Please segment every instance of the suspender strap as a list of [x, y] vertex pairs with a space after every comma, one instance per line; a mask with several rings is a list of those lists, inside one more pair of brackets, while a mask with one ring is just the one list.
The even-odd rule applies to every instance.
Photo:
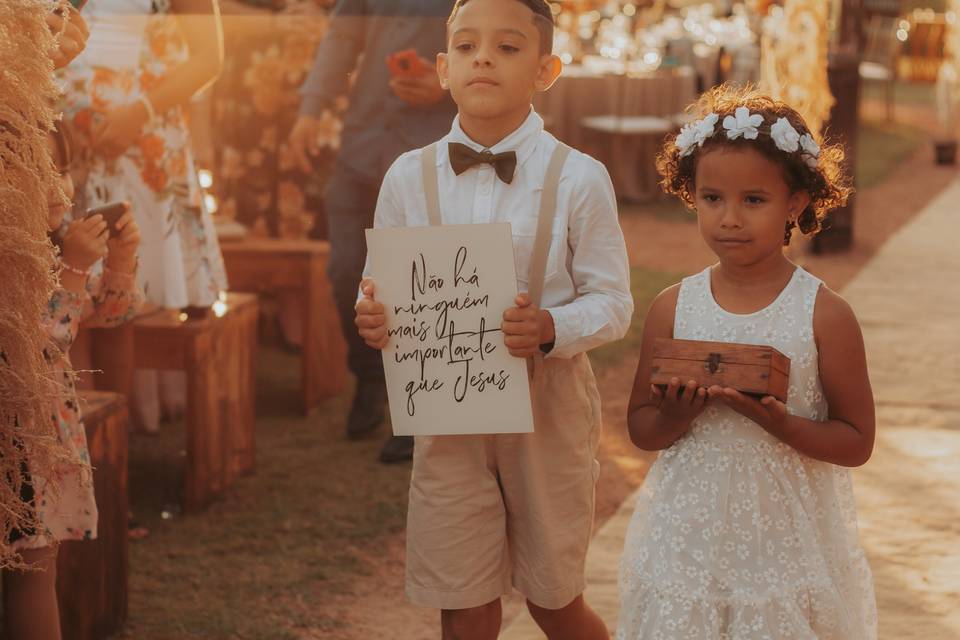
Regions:
[[[539, 307], [541, 302], [547, 261], [551, 244], [553, 224], [556, 212], [558, 188], [564, 165], [571, 151], [571, 147], [559, 142], [549, 163], [545, 176], [541, 195], [536, 236], [530, 262], [529, 283], [529, 294], [532, 302]], [[422, 149], [422, 169], [424, 190], [430, 226], [438, 226], [442, 224], [439, 202], [438, 174], [436, 164], [437, 146], [436, 143]]]
[[429, 222], [431, 226], [440, 226], [442, 223], [439, 202], [438, 171], [436, 166], [437, 150], [437, 144], [435, 143], [424, 148], [422, 154], [422, 167], [424, 191], [427, 205], [427, 211]]
[[540, 202], [537, 231], [530, 263], [529, 282], [529, 295], [533, 304], [539, 307], [541, 303], [547, 261], [551, 243], [553, 223], [556, 215], [558, 188], [564, 165], [571, 151], [570, 147], [562, 143], [558, 143], [549, 163], [545, 176]]

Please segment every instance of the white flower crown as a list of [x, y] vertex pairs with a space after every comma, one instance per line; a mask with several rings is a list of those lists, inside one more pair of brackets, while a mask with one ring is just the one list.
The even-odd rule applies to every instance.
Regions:
[[[787, 119], [780, 117], [770, 128], [769, 134], [778, 148], [786, 153], [800, 152], [806, 163], [812, 169], [817, 169], [820, 152], [820, 147], [810, 133], [800, 135]], [[686, 157], [704, 145], [705, 141], [714, 135], [719, 116], [715, 113], [710, 113], [702, 119], [684, 126], [676, 138], [675, 143], [680, 152], [680, 157]], [[756, 140], [760, 133], [760, 127], [765, 123], [762, 114], [751, 114], [747, 107], [737, 107], [734, 115], [725, 117], [722, 124], [728, 139], [733, 140], [742, 137], [749, 140]]]

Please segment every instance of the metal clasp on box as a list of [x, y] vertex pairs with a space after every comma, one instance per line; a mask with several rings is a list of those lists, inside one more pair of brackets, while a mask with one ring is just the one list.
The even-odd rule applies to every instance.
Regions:
[[711, 375], [716, 373], [720, 369], [720, 365], [722, 357], [721, 353], [710, 353], [708, 357], [707, 362], [705, 367]]

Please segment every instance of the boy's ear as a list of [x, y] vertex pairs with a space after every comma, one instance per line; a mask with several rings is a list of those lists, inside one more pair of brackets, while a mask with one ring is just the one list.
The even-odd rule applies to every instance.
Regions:
[[540, 66], [535, 85], [536, 90], [541, 92], [546, 91], [553, 85], [562, 73], [563, 64], [559, 57], [555, 55], [548, 54], [541, 57]]
[[447, 59], [447, 54], [443, 52], [437, 53], [437, 62], [436, 66], [441, 86], [444, 90], [449, 90], [448, 70]]

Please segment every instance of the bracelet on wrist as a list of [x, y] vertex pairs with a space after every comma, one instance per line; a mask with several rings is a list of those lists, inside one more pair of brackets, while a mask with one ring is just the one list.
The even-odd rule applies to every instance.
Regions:
[[70, 273], [81, 276], [88, 276], [90, 269], [82, 270], [74, 267], [65, 261], [61, 260], [60, 262], [62, 269]]

